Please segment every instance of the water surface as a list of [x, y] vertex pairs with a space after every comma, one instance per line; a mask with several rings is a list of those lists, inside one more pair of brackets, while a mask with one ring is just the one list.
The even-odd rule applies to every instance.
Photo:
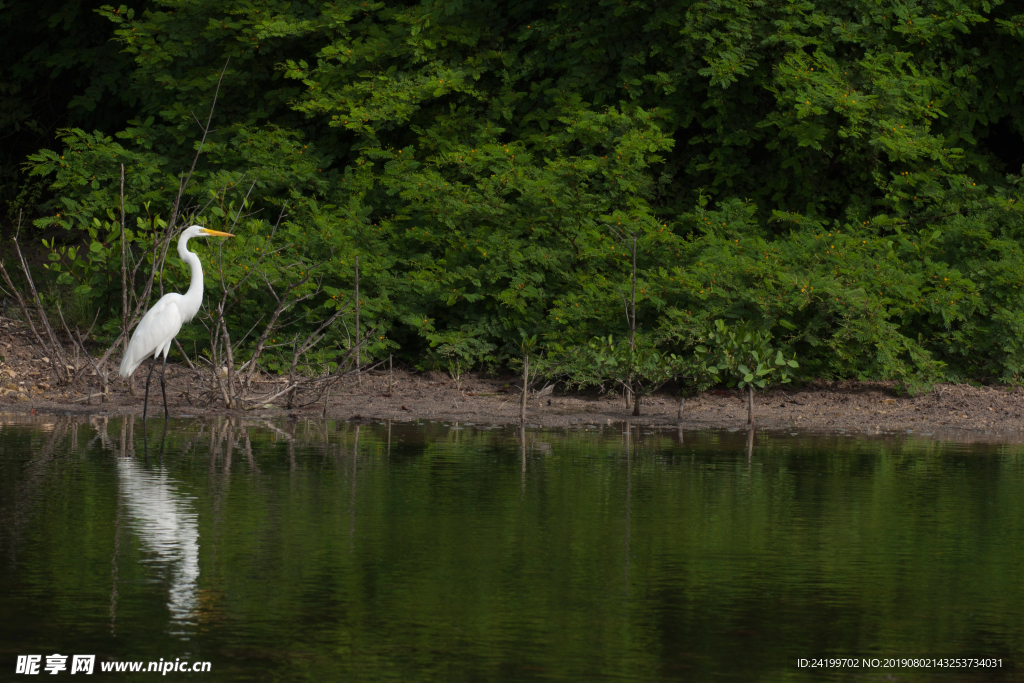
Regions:
[[[519, 431], [487, 425], [297, 421], [171, 420], [161, 449], [162, 421], [95, 417], [85, 423], [62, 417], [9, 422], [0, 429], [0, 666], [13, 678], [18, 654], [96, 654], [98, 661], [210, 661], [210, 673], [169, 673], [164, 680], [352, 681], [585, 681], [1020, 680], [1024, 637], [1024, 469], [1018, 446], [961, 446], [923, 440], [756, 434], [749, 452], [746, 433], [624, 431], [624, 426]], [[993, 670], [812, 670], [796, 666], [801, 657], [1001, 657], [1004, 668]], [[99, 680], [154, 680], [157, 674], [101, 674]]]

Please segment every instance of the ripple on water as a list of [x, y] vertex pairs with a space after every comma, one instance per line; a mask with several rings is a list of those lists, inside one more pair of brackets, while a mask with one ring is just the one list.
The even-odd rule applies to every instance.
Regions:
[[6, 424], [0, 430], [1, 548], [6, 567], [0, 578], [0, 637], [12, 652], [97, 653], [108, 659], [209, 659], [218, 680], [623, 679], [816, 680], [792, 665], [797, 657], [816, 655], [918, 654], [1019, 657], [1024, 634], [1018, 607], [1024, 600], [1016, 551], [1024, 540], [1024, 472], [1018, 447], [939, 443], [920, 437], [756, 433], [749, 453], [746, 432], [627, 430], [618, 425], [526, 430], [472, 423], [196, 420], [173, 420], [162, 444], [158, 430], [131, 419], [62, 417], [38, 424]]

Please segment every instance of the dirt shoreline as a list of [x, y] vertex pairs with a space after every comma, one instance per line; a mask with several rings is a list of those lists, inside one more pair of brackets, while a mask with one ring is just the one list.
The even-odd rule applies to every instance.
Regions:
[[[894, 383], [845, 381], [833, 382], [818, 381], [799, 387], [785, 386], [756, 397], [755, 425], [758, 430], [876, 434], [907, 434], [960, 442], [1024, 443], [1024, 389], [945, 384], [936, 386], [933, 392], [912, 398], [894, 394]], [[326, 409], [323, 400], [288, 410], [280, 400], [251, 410], [228, 410], [198, 399], [203, 388], [192, 369], [169, 362], [167, 388], [170, 417], [202, 416], [313, 417], [353, 420], [424, 420], [469, 423], [518, 424], [520, 395], [515, 378], [464, 376], [458, 385], [443, 373], [394, 372], [389, 395], [387, 372], [372, 372], [333, 388]], [[656, 428], [746, 430], [746, 404], [741, 392], [714, 390], [686, 400], [681, 418], [677, 418], [679, 397], [664, 393], [645, 398], [641, 417], [634, 417], [620, 396], [599, 396], [594, 392], [553, 393], [528, 398], [527, 425], [537, 427], [565, 427], [630, 423]], [[57, 386], [50, 367], [15, 321], [1, 322], [0, 402], [10, 412], [85, 415], [142, 414], [145, 365], [139, 370], [134, 396], [123, 381], [114, 382], [104, 403], [98, 397], [86, 398], [98, 392], [96, 377], [84, 377], [72, 386]], [[155, 376], [150, 395], [150, 417], [163, 417], [159, 385]], [[300, 404], [314, 397], [301, 397]]]

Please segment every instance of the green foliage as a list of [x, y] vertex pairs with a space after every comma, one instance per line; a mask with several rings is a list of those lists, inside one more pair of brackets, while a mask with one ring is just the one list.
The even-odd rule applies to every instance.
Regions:
[[[416, 364], [441, 363], [457, 375], [472, 365], [505, 363], [520, 356], [519, 334], [534, 335], [547, 358], [584, 346], [607, 377], [693, 355], [704, 331], [717, 319], [745, 319], [799, 356], [806, 376], [894, 379], [910, 389], [941, 379], [1021, 382], [1024, 376], [1024, 219], [1019, 172], [1024, 155], [1024, 64], [1019, 58], [1024, 20], [1010, 3], [885, 6], [853, 0], [836, 3], [660, 2], [583, 6], [545, 2], [396, 4], [161, 0], [142, 7], [103, 7], [90, 16], [107, 22], [108, 33], [53, 45], [57, 63], [83, 55], [81, 88], [70, 99], [83, 111], [109, 100], [110, 115], [71, 117], [54, 145], [26, 156], [18, 192], [25, 198], [43, 181], [48, 189], [32, 218], [54, 255], [53, 273], [111, 311], [118, 310], [120, 250], [111, 227], [120, 216], [120, 171], [125, 167], [125, 204], [133, 258], [145, 260], [153, 226], [168, 217], [185, 176], [184, 214], [215, 228], [237, 219], [245, 238], [223, 247], [212, 291], [241, 281], [260, 249], [275, 254], [260, 265], [284, 289], [311, 273], [280, 345], [309, 329], [353, 291], [353, 257], [361, 263], [360, 316], [373, 358], [394, 350]], [[276, 303], [259, 278], [250, 278], [231, 299], [232, 335], [244, 337]], [[44, 61], [14, 37], [23, 71], [4, 71], [0, 87], [26, 93]], [[636, 315], [639, 345], [628, 358], [618, 342], [629, 329], [621, 314], [632, 293], [632, 237], [637, 244]], [[326, 364], [355, 341], [348, 317], [319, 359]], [[172, 254], [162, 284], [173, 289], [184, 276]], [[678, 371], [704, 387], [709, 370], [698, 365]], [[215, 96], [211, 130], [198, 147]], [[655, 384], [662, 370], [637, 371]], [[283, 212], [280, 233], [267, 230]]]
[[[56, 240], [41, 239], [43, 247], [49, 249], [47, 269], [56, 274], [56, 284], [72, 287], [75, 293], [90, 298], [96, 297], [103, 298], [120, 291], [121, 226], [115, 219], [113, 212], [109, 212], [107, 222], [94, 217], [92, 223], [84, 226], [83, 236], [87, 236], [83, 245], [58, 244]], [[166, 223], [156, 215], [147, 219], [139, 217], [135, 231], [129, 228], [125, 230], [125, 241], [127, 253], [145, 259], [151, 269], [154, 249], [154, 231], [166, 227]], [[132, 268], [136, 263], [129, 263], [127, 267]], [[103, 301], [104, 304], [111, 305], [112, 301]]]
[[650, 393], [683, 372], [685, 365], [683, 359], [673, 354], [664, 354], [657, 349], [653, 339], [639, 338], [632, 345], [627, 337], [616, 341], [613, 336], [595, 338], [570, 357], [569, 362], [564, 364], [564, 373], [569, 383], [581, 386], [597, 386], [606, 391], [608, 382], [642, 396]]
[[792, 370], [800, 366], [795, 359], [785, 359], [781, 349], [773, 349], [770, 343], [773, 337], [770, 333], [758, 330], [748, 323], [742, 322], [729, 326], [723, 319], [718, 319], [707, 333], [705, 340], [706, 346], [697, 346], [696, 351], [701, 367], [706, 367], [708, 372], [724, 377], [728, 385], [745, 389], [755, 387], [762, 390], [773, 384], [791, 382]]
[[479, 363], [494, 362], [493, 352], [496, 346], [474, 336], [475, 330], [468, 325], [459, 330], [454, 330], [441, 333], [428, 333], [427, 337], [434, 352], [434, 356], [442, 362], [457, 385], [461, 383], [461, 376], [475, 365]]

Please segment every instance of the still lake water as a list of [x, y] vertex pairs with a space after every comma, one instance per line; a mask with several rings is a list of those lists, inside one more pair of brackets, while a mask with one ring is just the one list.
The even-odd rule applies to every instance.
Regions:
[[[585, 681], [1024, 680], [1024, 450], [1018, 446], [961, 446], [910, 438], [876, 439], [757, 433], [749, 456], [745, 433], [630, 431], [621, 426], [531, 431], [468, 424], [284, 421], [172, 420], [160, 453], [162, 420], [150, 420], [145, 440], [141, 419], [58, 417], [0, 426], [0, 680], [39, 680], [14, 673], [17, 655], [95, 654], [99, 680], [294, 681]], [[799, 657], [961, 657], [1002, 659], [1002, 668], [982, 670], [813, 670], [796, 666]], [[100, 673], [102, 661], [210, 661], [210, 673]]]

